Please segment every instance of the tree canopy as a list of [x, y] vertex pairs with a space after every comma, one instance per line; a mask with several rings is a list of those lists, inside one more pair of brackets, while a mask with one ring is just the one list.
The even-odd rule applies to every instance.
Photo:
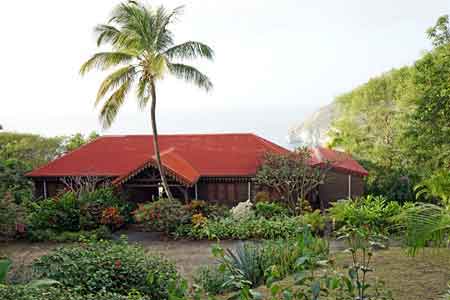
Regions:
[[365, 84], [336, 98], [342, 114], [334, 121], [330, 135], [332, 139], [331, 146], [342, 148], [357, 157], [369, 171], [370, 175], [367, 180], [367, 192], [387, 195], [398, 200], [412, 200], [414, 196], [413, 188], [417, 183], [450, 166], [450, 33], [448, 15], [439, 18], [435, 26], [430, 28], [427, 33], [434, 47], [420, 58], [412, 65], [393, 70], [371, 79]]

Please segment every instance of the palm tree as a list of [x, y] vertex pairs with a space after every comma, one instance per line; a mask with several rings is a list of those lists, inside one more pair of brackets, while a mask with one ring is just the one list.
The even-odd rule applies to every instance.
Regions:
[[175, 45], [173, 34], [169, 28], [181, 13], [182, 6], [172, 10], [168, 10], [161, 6], [155, 9], [133, 1], [128, 1], [115, 7], [107, 24], [98, 25], [95, 29], [98, 46], [108, 45], [113, 49], [108, 52], [97, 52], [81, 66], [80, 73], [83, 75], [94, 68], [102, 71], [117, 67], [112, 73], [107, 76], [101, 84], [98, 91], [95, 104], [103, 103], [100, 112], [100, 121], [104, 128], [108, 128], [114, 120], [126, 97], [132, 88], [135, 89], [138, 105], [143, 110], [151, 100], [151, 122], [153, 134], [153, 142], [157, 165], [163, 186], [169, 198], [172, 199], [172, 195], [169, 189], [161, 162], [158, 140], [158, 133], [156, 123], [156, 83], [169, 74], [194, 84], [208, 92], [212, 87], [212, 83], [208, 77], [192, 66], [182, 63], [187, 60], [199, 58], [213, 59], [213, 50], [208, 46], [200, 42], [190, 41]]

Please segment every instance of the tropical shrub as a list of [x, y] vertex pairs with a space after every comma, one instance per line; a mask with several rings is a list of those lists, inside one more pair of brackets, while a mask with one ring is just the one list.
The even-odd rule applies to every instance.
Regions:
[[[328, 209], [330, 215], [335, 221], [338, 228], [342, 226], [347, 225], [354, 227], [369, 226], [378, 231], [384, 233], [388, 233], [396, 228], [394, 225], [395, 221], [395, 216], [401, 213], [403, 207], [396, 202], [389, 202], [382, 196], [375, 196], [369, 195], [354, 200], [348, 199], [332, 203], [332, 207]], [[406, 202], [405, 207], [411, 206], [412, 205]]]
[[143, 224], [146, 230], [153, 231], [158, 231], [168, 233], [175, 231], [176, 228], [182, 224], [191, 223], [191, 216], [180, 202], [176, 200], [161, 199], [157, 201], [145, 204], [139, 204], [138, 208], [133, 212], [134, 218], [137, 223]]
[[[31, 170], [31, 166], [21, 160], [13, 159], [2, 159], [2, 146], [0, 142], [0, 199], [2, 198], [7, 194], [12, 197], [15, 203], [20, 204], [24, 201], [31, 199], [33, 187], [32, 183], [24, 174]], [[0, 138], [1, 141], [1, 135]]]
[[5, 239], [12, 238], [18, 233], [23, 233], [24, 229], [24, 217], [25, 213], [21, 206], [15, 203], [13, 196], [9, 193], [5, 193], [3, 197], [0, 197], [0, 240]]
[[[217, 246], [212, 253], [218, 258], [221, 264], [221, 269], [228, 272], [231, 281], [237, 278], [244, 282], [248, 282], [250, 287], [256, 287], [268, 281], [279, 280], [297, 271], [299, 262], [305, 262], [306, 257], [310, 260], [314, 259], [318, 261], [328, 258], [329, 250], [328, 243], [324, 240], [315, 238], [309, 230], [305, 230], [303, 234], [292, 240], [265, 241], [261, 243], [253, 242], [240, 243], [234, 250], [228, 249], [224, 250]], [[307, 267], [304, 263], [301, 267]]]
[[320, 210], [316, 210], [313, 212], [307, 212], [303, 214], [300, 218], [301, 218], [304, 225], [308, 225], [310, 226], [312, 231], [317, 234], [322, 233], [325, 228], [326, 223], [326, 219], [322, 214]]
[[177, 227], [173, 234], [177, 238], [203, 239], [237, 239], [241, 240], [252, 239], [269, 239], [292, 238], [302, 233], [304, 228], [302, 219], [298, 217], [273, 218], [269, 219], [252, 217], [244, 219], [238, 221], [231, 217], [214, 220], [208, 219], [202, 226], [194, 226], [191, 224], [187, 224]]
[[117, 229], [121, 227], [124, 223], [124, 219], [120, 214], [120, 212], [118, 208], [114, 207], [109, 207], [103, 210], [100, 222], [101, 224], [106, 225], [112, 229]]
[[103, 188], [99, 188], [91, 192], [83, 193], [79, 196], [80, 208], [80, 228], [87, 230], [97, 228], [100, 224], [109, 225], [111, 229], [116, 229], [125, 223], [131, 222], [130, 213], [135, 207], [134, 203], [122, 200], [112, 188], [104, 187]]
[[182, 281], [174, 265], [170, 262], [158, 256], [152, 256], [146, 255], [142, 247], [130, 245], [125, 241], [115, 242], [103, 241], [86, 243], [76, 246], [59, 248], [53, 253], [42, 257], [33, 263], [33, 268], [39, 278], [48, 278], [56, 280], [66, 287], [74, 289], [85, 295], [104, 291], [125, 295], [134, 290], [146, 295], [153, 299], [168, 299], [169, 289]]
[[123, 295], [107, 291], [103, 291], [93, 294], [83, 294], [76, 290], [59, 285], [38, 287], [31, 285], [0, 285], [0, 295], [2, 296], [2, 300], [76, 300], [150, 300], [152, 299], [148, 296], [130, 292], [130, 295]]
[[431, 204], [422, 203], [404, 209], [401, 214], [397, 216], [399, 230], [402, 234], [406, 245], [409, 249], [409, 253], [415, 255], [418, 250], [430, 246], [440, 247], [444, 246], [447, 247], [450, 230], [450, 214], [447, 208]]
[[438, 200], [442, 205], [450, 207], [450, 170], [446, 169], [444, 170], [440, 170], [431, 175], [430, 177], [424, 180], [419, 184], [414, 187], [416, 194], [417, 199], [423, 198], [427, 200], [430, 200], [434, 198]]
[[108, 226], [111, 230], [115, 230], [122, 226], [128, 219], [124, 216], [129, 214], [128, 209], [129, 204], [120, 200], [111, 188], [101, 188], [92, 192], [88, 192], [77, 195], [72, 192], [65, 193], [58, 197], [51, 198], [29, 203], [29, 213], [27, 217], [27, 229], [30, 239], [35, 240], [43, 240], [46, 236], [50, 238], [54, 232], [56, 235], [67, 232], [71, 232], [75, 233], [81, 231], [86, 232], [96, 230], [103, 225]]
[[229, 216], [230, 214], [228, 207], [218, 204], [210, 203], [206, 201], [202, 200], [193, 200], [184, 206], [185, 210], [191, 215], [200, 214], [208, 218], [217, 218]]
[[192, 224], [195, 226], [200, 226], [204, 225], [207, 221], [207, 219], [206, 217], [201, 214], [203, 213], [197, 213], [192, 216]]
[[261, 202], [257, 202], [255, 206], [255, 213], [257, 217], [262, 217], [268, 219], [275, 217], [289, 216], [289, 212], [288, 209], [276, 203]]
[[75, 194], [70, 192], [64, 194], [58, 198], [48, 198], [31, 204], [31, 211], [28, 217], [28, 226], [31, 231], [36, 230], [51, 229], [57, 231], [80, 231], [80, 212], [79, 203]]
[[194, 283], [201, 287], [203, 291], [209, 295], [213, 295], [222, 294], [231, 291], [231, 287], [227, 284], [230, 279], [230, 275], [224, 270], [219, 270], [219, 265], [208, 265], [200, 267], [196, 272], [196, 274], [194, 277]]

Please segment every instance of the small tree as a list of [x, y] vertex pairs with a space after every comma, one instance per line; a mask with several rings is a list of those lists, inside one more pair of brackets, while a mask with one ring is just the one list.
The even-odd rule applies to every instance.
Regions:
[[265, 155], [264, 162], [257, 174], [256, 179], [258, 183], [269, 187], [273, 189], [282, 197], [281, 201], [285, 202], [288, 207], [293, 211], [297, 212], [301, 212], [301, 201], [306, 200], [307, 196], [317, 188], [321, 184], [323, 184], [329, 167], [328, 163], [321, 165], [311, 166], [311, 151], [306, 147], [300, 147], [293, 151], [285, 154], [280, 154], [268, 153]]
[[96, 176], [69, 176], [60, 178], [60, 180], [66, 188], [66, 190], [72, 192], [79, 197], [81, 194], [94, 192], [97, 188], [102, 187], [107, 187], [111, 185], [111, 181], [109, 178], [105, 178]]

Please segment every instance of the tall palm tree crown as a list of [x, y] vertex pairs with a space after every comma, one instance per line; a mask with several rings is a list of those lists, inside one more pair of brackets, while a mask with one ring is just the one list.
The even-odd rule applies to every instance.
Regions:
[[169, 28], [182, 12], [182, 6], [170, 11], [162, 6], [153, 8], [134, 1], [128, 1], [115, 7], [107, 24], [98, 25], [95, 29], [97, 37], [97, 46], [109, 45], [112, 51], [96, 53], [81, 66], [80, 73], [83, 75], [94, 69], [103, 71], [115, 68], [113, 72], [104, 79], [99, 88], [95, 102], [96, 106], [101, 103], [100, 120], [104, 128], [110, 127], [130, 91], [134, 88], [139, 108], [144, 109], [151, 101], [151, 120], [155, 155], [163, 186], [169, 198], [172, 198], [161, 163], [156, 122], [156, 83], [169, 74], [193, 84], [207, 91], [213, 87], [209, 78], [194, 67], [184, 63], [185, 61], [200, 58], [212, 60], [214, 55], [213, 50], [205, 44], [194, 41], [189, 41], [179, 44], [175, 44], [173, 34]]

